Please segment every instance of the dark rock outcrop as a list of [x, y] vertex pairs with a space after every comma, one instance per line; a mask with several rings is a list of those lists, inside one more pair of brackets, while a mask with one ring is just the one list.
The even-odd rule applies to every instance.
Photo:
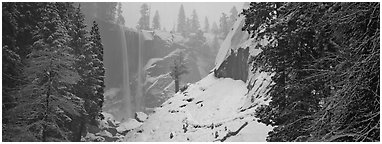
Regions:
[[236, 51], [236, 52], [231, 49], [230, 53], [231, 53], [224, 61], [220, 66], [219, 68], [214, 70], [215, 74], [216, 77], [219, 78], [223, 77], [226, 78], [231, 78], [237, 80], [241, 80], [245, 82], [247, 81], [248, 75], [248, 66], [249, 48], [244, 48], [246, 49], [240, 48]]

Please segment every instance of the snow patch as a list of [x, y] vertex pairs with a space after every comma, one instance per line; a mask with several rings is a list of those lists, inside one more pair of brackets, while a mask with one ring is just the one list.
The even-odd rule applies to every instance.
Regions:
[[145, 113], [141, 112], [136, 112], [135, 115], [135, 119], [139, 122], [144, 122], [148, 117]]
[[119, 127], [116, 128], [116, 130], [120, 133], [130, 130], [134, 129], [142, 125], [143, 124], [139, 122], [135, 119], [130, 119], [120, 124]]
[[240, 108], [246, 103], [246, 92], [247, 94], [246, 84], [240, 80], [235, 80], [228, 78], [216, 78], [212, 72], [197, 83], [191, 85], [183, 92], [179, 92], [162, 104], [160, 108], [155, 108], [154, 113], [150, 115], [143, 125], [129, 132], [125, 137], [124, 141], [242, 141], [265, 141], [266, 136], [271, 127], [258, 123], [254, 117], [255, 109], [248, 109], [242, 112]]

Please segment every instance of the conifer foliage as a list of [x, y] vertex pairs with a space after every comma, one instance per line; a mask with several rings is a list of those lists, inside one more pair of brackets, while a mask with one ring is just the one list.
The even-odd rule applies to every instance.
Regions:
[[152, 28], [156, 30], [159, 30], [161, 27], [160, 22], [160, 18], [158, 10], [157, 9], [153, 18], [153, 24]]
[[[7, 69], [6, 74], [7, 77], [18, 80], [13, 83], [3, 83], [8, 89], [2, 93], [11, 98], [5, 101], [9, 103], [3, 111], [3, 141], [68, 141], [73, 140], [72, 137], [77, 132], [79, 127], [73, 127], [73, 125], [83, 118], [83, 121], [93, 121], [97, 118], [101, 111], [103, 100], [104, 77], [105, 71], [102, 63], [103, 49], [97, 26], [92, 31], [90, 38], [83, 22], [83, 16], [80, 11], [80, 8], [75, 8], [72, 3], [4, 3], [3, 7], [3, 11], [7, 15], [2, 24], [15, 24], [5, 26], [14, 28], [3, 35], [3, 55], [6, 55], [7, 61], [3, 61]], [[94, 88], [87, 91], [90, 95], [86, 95], [82, 92], [83, 88]], [[86, 80], [87, 87], [77, 87]], [[12, 64], [17, 67], [13, 70], [7, 68]], [[92, 59], [80, 59], [83, 57], [92, 57]], [[88, 73], [90, 69], [95, 69], [90, 74]], [[95, 80], [90, 81], [88, 75]], [[88, 53], [89, 49], [94, 53]], [[92, 65], [81, 65], [92, 63]], [[88, 103], [96, 103], [93, 105]], [[17, 49], [20, 47], [24, 49]]]
[[174, 64], [171, 66], [171, 70], [170, 75], [174, 80], [175, 84], [175, 93], [179, 91], [179, 87], [181, 75], [186, 74], [189, 72], [186, 66], [185, 60], [185, 56], [183, 52], [179, 52], [177, 56], [176, 56], [174, 60]]
[[177, 22], [177, 32], [181, 33], [183, 37], [184, 36], [185, 38], [186, 34], [186, 28], [187, 30], [186, 25], [187, 27], [186, 21], [186, 17], [183, 5], [182, 4], [179, 10]]
[[252, 36], [261, 39], [267, 39], [270, 43], [260, 49], [264, 50], [254, 59], [257, 66], [264, 71], [274, 73], [272, 79], [275, 83], [269, 93], [271, 100], [269, 104], [260, 107], [256, 116], [261, 122], [275, 127], [269, 134], [267, 141], [380, 141], [379, 74], [379, 3], [251, 3], [249, 8], [241, 12], [246, 16], [244, 30], [248, 31]]
[[[105, 78], [105, 69], [103, 63], [103, 46], [100, 33], [99, 32], [98, 24], [94, 21], [93, 24], [92, 28], [90, 32], [90, 46], [92, 49], [91, 55], [92, 59], [90, 63], [92, 64], [92, 72], [88, 74], [93, 77], [94, 81], [90, 83], [94, 85], [92, 90], [94, 94], [93, 98], [96, 105], [96, 110], [93, 111], [97, 113], [93, 116], [102, 116], [100, 115], [101, 109], [103, 105], [104, 99], [103, 95], [105, 86], [104, 84]], [[93, 119], [95, 118], [97, 117], [93, 117]]]

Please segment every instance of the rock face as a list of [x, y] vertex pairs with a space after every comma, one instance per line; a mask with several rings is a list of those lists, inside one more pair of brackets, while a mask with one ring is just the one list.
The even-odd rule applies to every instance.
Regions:
[[231, 53], [227, 58], [221, 65], [218, 69], [215, 69], [215, 76], [219, 78], [231, 78], [237, 80], [241, 80], [245, 82], [247, 80], [248, 76], [248, 64], [249, 48], [244, 48], [246, 49], [240, 48], [236, 51], [238, 52], [234, 52], [231, 48], [230, 53]]

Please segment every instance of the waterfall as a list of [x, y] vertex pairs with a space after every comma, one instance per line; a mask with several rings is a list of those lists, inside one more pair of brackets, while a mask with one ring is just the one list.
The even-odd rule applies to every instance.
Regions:
[[144, 105], [144, 101], [142, 91], [143, 84], [142, 83], [142, 57], [141, 59], [142, 53], [143, 40], [142, 37], [142, 30], [139, 30], [138, 33], [138, 39], [139, 43], [138, 52], [138, 83], [136, 91], [137, 91], [136, 96], [137, 105], [136, 107], [136, 111], [143, 111]]
[[126, 42], [126, 38], [125, 31], [122, 25], [120, 25], [120, 30], [122, 47], [122, 53], [123, 59], [122, 57], [123, 63], [123, 82], [121, 88], [124, 99], [123, 109], [121, 110], [124, 115], [121, 117], [125, 118], [125, 119], [134, 117], [134, 114], [132, 110], [132, 105], [130, 89], [129, 80], [129, 70], [128, 55]]

